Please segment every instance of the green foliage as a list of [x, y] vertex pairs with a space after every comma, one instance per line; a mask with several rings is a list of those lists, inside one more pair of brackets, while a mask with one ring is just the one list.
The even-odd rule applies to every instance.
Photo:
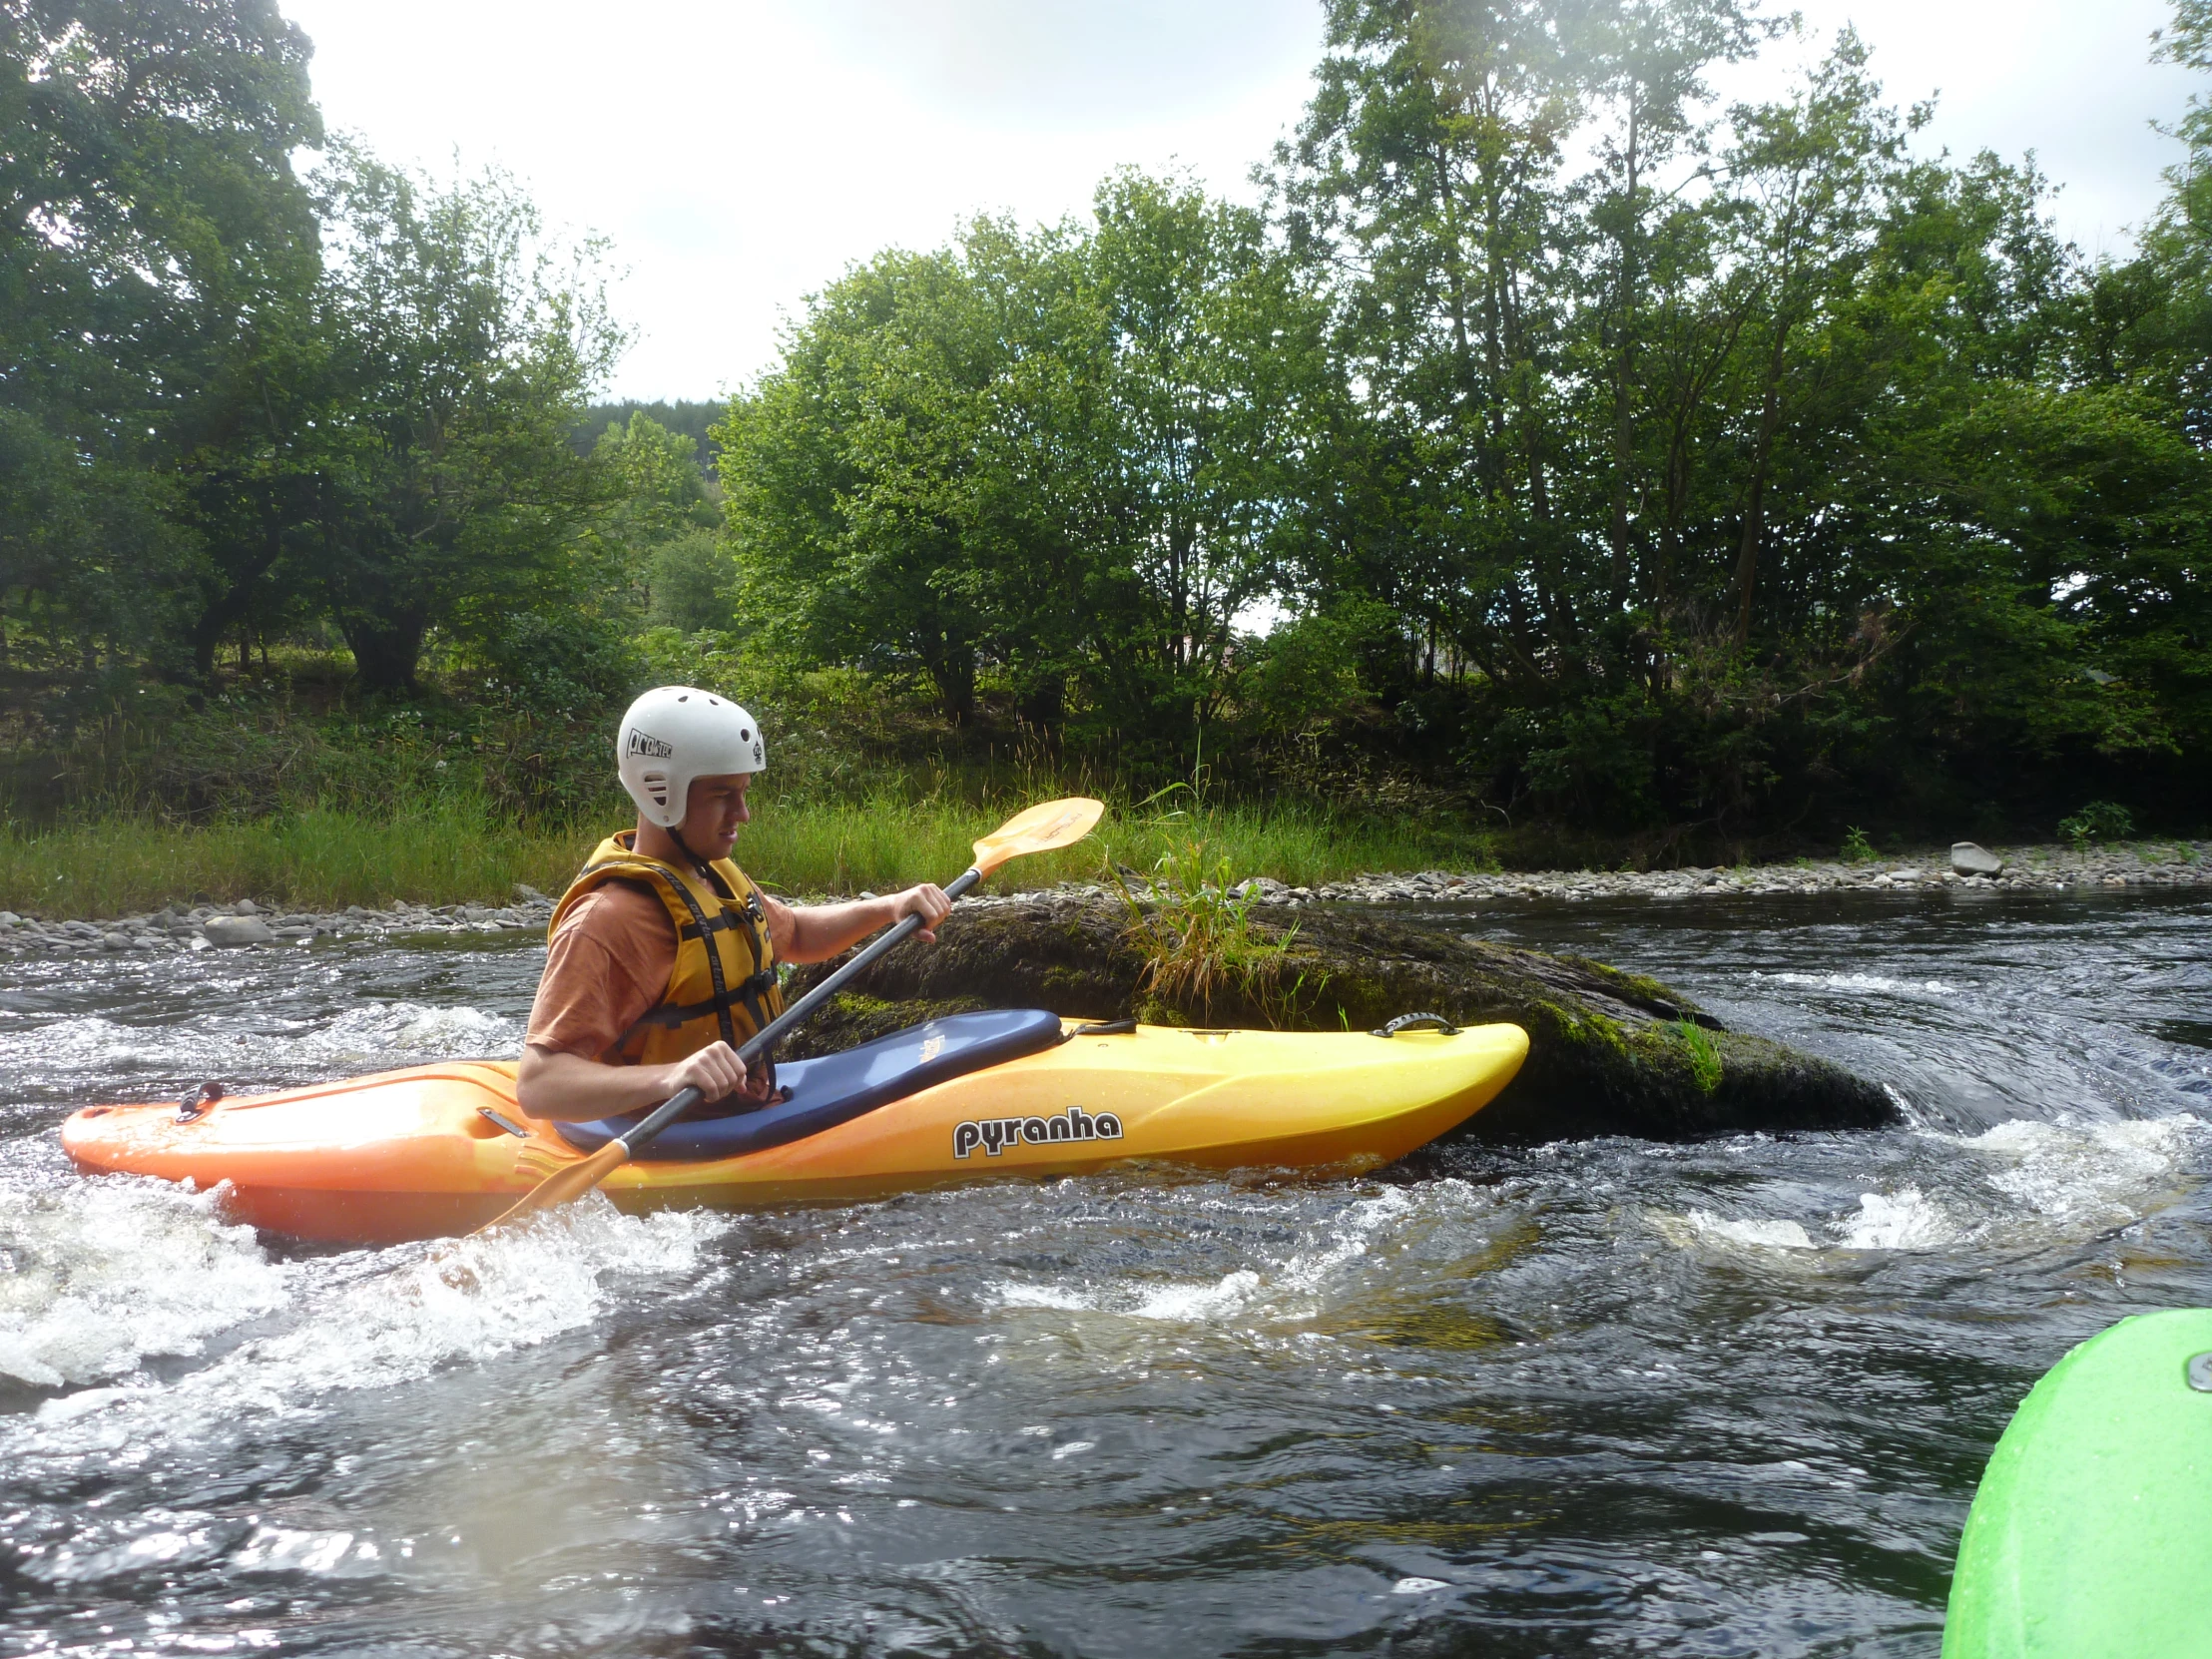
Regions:
[[[190, 731], [205, 788], [147, 758], [173, 686], [219, 701], [302, 653], [346, 668], [343, 719], [403, 705], [488, 739], [485, 798], [524, 817], [588, 798], [556, 777], [578, 732], [646, 678], [708, 678], [773, 723], [782, 774], [809, 800], [933, 791], [945, 779], [1097, 771], [1133, 795], [1197, 768], [1231, 795], [1315, 799], [1535, 837], [1600, 828], [1650, 855], [1739, 847], [1788, 826], [1833, 835], [1853, 817], [1943, 827], [2046, 823], [2087, 793], [2174, 827], [2211, 814], [2212, 676], [2212, 106], [2198, 98], [2171, 131], [2183, 151], [2134, 257], [2090, 263], [2055, 239], [2033, 164], [1913, 153], [1927, 111], [1890, 104], [1855, 33], [1778, 95], [1712, 116], [1707, 84], [1775, 31], [1747, 0], [1521, 0], [1489, 7], [1328, 0], [1312, 100], [1251, 209], [1136, 171], [1106, 178], [1086, 215], [1038, 229], [978, 218], [937, 252], [884, 251], [814, 295], [770, 373], [727, 405], [590, 402], [622, 340], [605, 313], [597, 246], [559, 247], [505, 176], [430, 181], [324, 138], [306, 85], [307, 40], [261, 0], [37, 1], [0, 12], [0, 670], [14, 775], [44, 800], [143, 799], [180, 812], [260, 796], [268, 711], [215, 701], [239, 751]], [[2212, 72], [2209, 0], [2178, 0], [2158, 55]]]
[[1354, 627], [1335, 617], [1312, 613], [1280, 626], [1245, 650], [1235, 687], [1237, 705], [1251, 727], [1271, 736], [1288, 737], [1325, 731], [1361, 701]]
[[1873, 861], [1880, 855], [1863, 830], [1855, 826], [1848, 828], [1841, 848], [1840, 855], [1845, 862], [1855, 864]]
[[665, 428], [641, 410], [624, 425], [610, 424], [599, 438], [592, 455], [607, 475], [617, 501], [603, 531], [635, 549], [648, 548], [717, 523], [718, 516], [709, 502], [707, 477], [700, 468], [698, 441], [687, 434]]
[[1048, 730], [1073, 720], [1095, 742], [1178, 751], [1222, 710], [1241, 612], [1271, 592], [1296, 535], [1303, 450], [1327, 388], [1323, 305], [1310, 280], [1268, 241], [1262, 219], [1174, 182], [1121, 173], [1099, 188], [1091, 226], [1062, 225], [1025, 236], [999, 221], [969, 224], [956, 248], [927, 256], [888, 253], [817, 295], [778, 369], [718, 427], [742, 614], [803, 663], [927, 676], [949, 721], [970, 719], [985, 666], [1002, 671], [1022, 717]]
[[1252, 928], [1250, 893], [1235, 882], [1229, 858], [1199, 835], [1179, 839], [1155, 860], [1147, 894], [1141, 898], [1110, 860], [1105, 869], [1129, 916], [1127, 934], [1145, 960], [1140, 989], [1143, 1016], [1179, 1023], [1182, 1015], [1195, 1012], [1201, 1025], [1209, 1023], [1215, 996], [1231, 986], [1258, 1007], [1270, 1027], [1282, 1028], [1296, 1009], [1305, 976], [1283, 985], [1282, 970], [1296, 926], [1278, 938], [1266, 938]]
[[197, 489], [210, 478], [241, 499], [282, 488], [297, 331], [318, 274], [315, 224], [307, 194], [291, 171], [291, 152], [323, 141], [306, 83], [307, 39], [261, 0], [152, 0], [133, 6], [45, 0], [7, 7], [0, 28], [0, 659], [52, 681], [80, 685], [100, 677], [104, 654], [175, 671], [202, 606], [254, 577], [243, 506], [202, 517]]
[[266, 905], [327, 911], [353, 904], [511, 902], [516, 881], [557, 893], [588, 854], [593, 840], [583, 832], [519, 829], [466, 798], [401, 814], [321, 809], [189, 828], [122, 817], [31, 831], [0, 825], [0, 907], [55, 918], [106, 917], [205, 900], [225, 902], [249, 896]]
[[578, 531], [608, 498], [601, 470], [577, 465], [565, 437], [620, 342], [589, 273], [564, 272], [543, 240], [535, 208], [496, 172], [442, 190], [341, 147], [321, 179], [336, 245], [326, 304], [337, 374], [346, 394], [334, 414], [328, 489], [337, 510], [319, 526], [316, 573], [368, 690], [411, 690], [427, 633], [439, 626], [499, 657], [520, 613], [562, 610], [588, 601], [598, 585], [580, 555]]
[[707, 531], [694, 530], [675, 537], [650, 550], [645, 567], [649, 590], [648, 619], [655, 626], [672, 626], [685, 633], [729, 628], [733, 620], [731, 592], [735, 579], [734, 567], [714, 536]]
[[2092, 843], [2127, 839], [2134, 831], [2133, 816], [2123, 807], [2108, 801], [2088, 803], [2076, 814], [2059, 822], [2058, 830], [2059, 836], [2072, 842], [2078, 852], [2086, 852]]
[[1717, 1091], [1723, 1078], [1724, 1060], [1711, 1035], [1701, 1026], [1689, 1020], [1676, 1020], [1667, 1029], [1685, 1051], [1693, 1082], [1701, 1094], [1711, 1095]]
[[690, 438], [703, 475], [709, 474], [718, 449], [710, 435], [711, 427], [723, 417], [727, 404], [717, 401], [685, 400], [625, 401], [592, 404], [571, 434], [571, 442], [580, 454], [589, 454], [609, 427], [626, 428], [635, 416], [643, 414], [662, 429]]
[[[403, 710], [381, 725], [351, 733], [213, 722], [192, 736], [191, 779], [223, 795], [194, 823], [113, 796], [85, 806], [104, 810], [33, 828], [0, 819], [0, 907], [46, 916], [109, 916], [203, 896], [319, 908], [412, 902], [505, 901], [517, 879], [556, 892], [599, 838], [635, 816], [604, 771], [605, 732], [500, 722], [465, 732], [439, 731]], [[747, 869], [779, 892], [810, 896], [886, 890], [944, 877], [970, 860], [972, 840], [1036, 798], [974, 802], [912, 793], [882, 779], [874, 795], [832, 800], [789, 793], [773, 761], [736, 854]], [[1233, 867], [1309, 884], [1364, 871], [1430, 868], [1459, 849], [1403, 826], [1333, 819], [1294, 807], [1222, 811], [1202, 827], [1208, 845]], [[1110, 820], [1106, 830], [1120, 854], [1149, 860], [1181, 851], [1189, 830], [1137, 809]], [[1097, 849], [1087, 845], [1017, 861], [993, 881], [1000, 891], [1097, 877]], [[1254, 993], [1274, 996], [1281, 977], [1260, 971]], [[1294, 978], [1283, 995], [1310, 998], [1319, 988]]]
[[521, 609], [480, 626], [469, 656], [470, 666], [483, 676], [480, 688], [500, 702], [571, 720], [598, 716], [644, 689], [649, 682], [643, 654], [632, 635], [612, 619], [581, 610], [557, 613]]

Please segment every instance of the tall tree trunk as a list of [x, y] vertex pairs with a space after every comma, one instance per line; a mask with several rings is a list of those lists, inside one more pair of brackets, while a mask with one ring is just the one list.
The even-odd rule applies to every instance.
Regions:
[[340, 625], [355, 659], [357, 681], [364, 691], [412, 694], [419, 689], [416, 672], [428, 622], [427, 615], [417, 611], [368, 617], [358, 616], [346, 618]]
[[947, 641], [926, 666], [938, 699], [940, 710], [949, 723], [957, 727], [967, 725], [972, 718], [975, 704], [975, 662], [973, 650], [957, 642]]
[[[285, 522], [276, 502], [271, 498], [263, 503], [259, 541], [250, 542], [242, 557], [219, 560], [219, 567], [228, 577], [224, 590], [209, 602], [192, 626], [196, 676], [205, 684], [213, 679], [217, 649], [233, 627], [243, 627], [256, 588], [280, 558]], [[242, 632], [241, 668], [247, 667], [246, 648]]]

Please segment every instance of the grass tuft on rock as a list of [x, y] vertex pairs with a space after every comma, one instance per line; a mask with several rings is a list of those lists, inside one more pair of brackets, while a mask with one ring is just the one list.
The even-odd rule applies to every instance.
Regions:
[[[1232, 989], [1270, 1028], [1285, 1028], [1297, 1010], [1310, 978], [1303, 970], [1286, 976], [1285, 961], [1297, 931], [1296, 923], [1277, 934], [1258, 933], [1253, 926], [1253, 897], [1238, 884], [1228, 855], [1213, 850], [1201, 836], [1173, 845], [1155, 861], [1148, 895], [1140, 898], [1117, 868], [1108, 872], [1129, 917], [1126, 935], [1144, 959], [1137, 1016], [1156, 1023], [1179, 1023], [1187, 1015], [1209, 1024], [1218, 993]], [[1324, 973], [1312, 988], [1317, 994], [1327, 977]]]
[[1671, 1021], [1670, 1031], [1686, 1052], [1693, 1081], [1701, 1093], [1708, 1095], [1716, 1093], [1722, 1082], [1724, 1067], [1723, 1057], [1712, 1036], [1701, 1026], [1687, 1019]]

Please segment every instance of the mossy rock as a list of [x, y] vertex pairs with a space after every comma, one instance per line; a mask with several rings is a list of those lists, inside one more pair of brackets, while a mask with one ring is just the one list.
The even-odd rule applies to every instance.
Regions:
[[[1203, 1009], [1168, 1007], [1140, 989], [1146, 963], [1128, 939], [1126, 912], [1106, 902], [1049, 895], [963, 905], [944, 926], [935, 945], [903, 942], [818, 1013], [784, 1047], [792, 1058], [835, 1050], [938, 1015], [988, 1007], [1043, 1007], [1069, 1017], [1205, 1025], [1368, 1030], [1412, 1010], [1439, 1013], [1461, 1024], [1512, 1021], [1529, 1032], [1530, 1055], [1516, 1081], [1463, 1131], [1486, 1139], [1549, 1140], [1616, 1134], [1673, 1141], [1735, 1132], [1876, 1127], [1896, 1121], [1896, 1108], [1882, 1089], [1832, 1063], [1726, 1026], [1691, 1000], [1653, 979], [1580, 957], [1555, 956], [1348, 910], [1254, 910], [1255, 934], [1288, 947]], [[801, 969], [789, 994], [796, 996], [836, 964]]]

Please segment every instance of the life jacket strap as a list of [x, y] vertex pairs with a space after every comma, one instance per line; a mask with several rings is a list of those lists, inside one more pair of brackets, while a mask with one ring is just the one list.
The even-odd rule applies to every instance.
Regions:
[[729, 1008], [743, 1006], [751, 1013], [758, 1001], [777, 985], [777, 975], [772, 970], [758, 973], [704, 1000], [682, 1005], [661, 1004], [649, 1010], [634, 1023], [625, 1037], [648, 1027], [674, 1028], [713, 1013], [727, 1018]]

